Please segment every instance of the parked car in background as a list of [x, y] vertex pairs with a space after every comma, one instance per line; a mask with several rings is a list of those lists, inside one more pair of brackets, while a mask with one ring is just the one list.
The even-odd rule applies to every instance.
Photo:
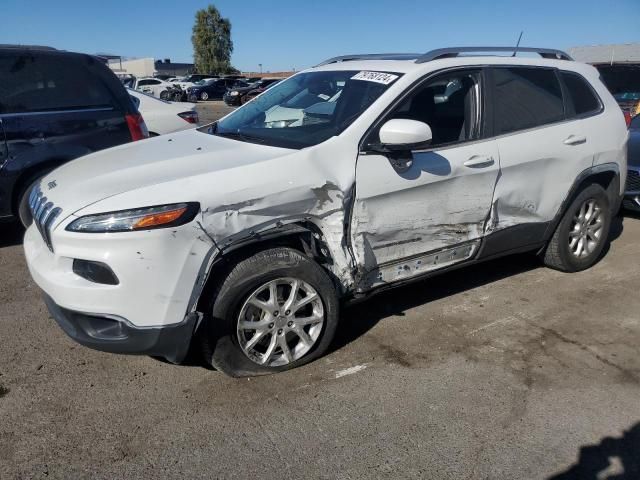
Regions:
[[630, 125], [631, 121], [633, 117], [640, 114], [640, 91], [632, 91], [619, 93], [614, 94], [614, 98], [615, 98], [624, 114], [627, 125]]
[[[0, 46], [0, 219], [20, 219], [25, 226], [31, 219], [27, 201], [30, 188], [39, 182], [42, 177], [55, 168], [78, 157], [103, 149], [148, 137], [148, 132], [145, 123], [121, 83], [111, 70], [95, 57], [43, 47]], [[48, 220], [52, 222], [56, 212], [51, 211]]]
[[184, 90], [192, 86], [197, 83], [206, 80], [214, 78], [220, 78], [216, 75], [192, 74], [173, 82], [171, 82], [179, 86]]
[[340, 302], [366, 297], [379, 291], [500, 256], [527, 251], [536, 252], [548, 267], [572, 273], [593, 266], [606, 250], [612, 216], [620, 209], [626, 176], [628, 132], [617, 105], [594, 67], [575, 62], [563, 51], [519, 47], [519, 51], [542, 57], [512, 56], [513, 50], [500, 47], [436, 50], [423, 54], [351, 55], [331, 59], [285, 80], [214, 124], [94, 154], [53, 171], [35, 187], [30, 198], [32, 210], [55, 209], [60, 213], [50, 222], [45, 214], [26, 232], [24, 247], [29, 271], [44, 293], [48, 309], [64, 331], [78, 342], [100, 350], [161, 356], [175, 363], [184, 359], [193, 339], [199, 343], [207, 363], [232, 376], [262, 375], [291, 369], [320, 357], [330, 346], [339, 321]]
[[200, 84], [196, 84], [191, 87], [187, 88], [187, 96], [190, 101], [222, 99], [227, 90], [231, 88], [244, 87], [248, 85], [243, 81], [231, 78], [225, 78], [223, 79], [209, 79]]
[[223, 99], [226, 104], [230, 106], [240, 106], [265, 91], [272, 86], [278, 83], [282, 79], [262, 79], [242, 87], [233, 87], [224, 94]]
[[199, 117], [194, 104], [190, 103], [172, 102], [158, 99], [147, 94], [133, 90], [128, 90], [136, 107], [145, 120], [150, 136], [156, 136], [175, 132], [195, 127], [198, 123]]
[[626, 189], [624, 203], [624, 207], [632, 211], [640, 212], [640, 115], [636, 115], [631, 121], [629, 128], [628, 157], [628, 169]]
[[131, 88], [156, 97], [157, 98], [166, 99], [168, 92], [174, 85], [168, 82], [166, 82], [157, 78], [146, 77], [144, 78], [135, 79]]

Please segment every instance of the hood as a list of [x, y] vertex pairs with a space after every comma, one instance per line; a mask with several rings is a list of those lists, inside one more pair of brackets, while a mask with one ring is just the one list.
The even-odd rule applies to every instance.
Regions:
[[177, 133], [131, 143], [88, 155], [70, 162], [48, 174], [41, 183], [43, 194], [63, 211], [57, 223], [81, 209], [112, 196], [154, 185], [181, 180], [186, 178], [265, 161], [291, 153], [289, 149], [253, 144], [215, 136], [193, 129]]
[[638, 167], [640, 167], [640, 129], [632, 129], [629, 131], [628, 152], [628, 165]]

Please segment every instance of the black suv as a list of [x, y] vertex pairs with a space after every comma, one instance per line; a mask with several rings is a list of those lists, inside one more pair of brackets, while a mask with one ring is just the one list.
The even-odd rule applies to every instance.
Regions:
[[99, 58], [84, 54], [66, 52], [47, 47], [0, 45], [0, 220], [19, 218], [25, 225], [32, 221], [26, 200], [32, 185], [48, 172], [66, 162], [92, 152], [143, 138], [149, 135], [144, 122], [123, 86], [114, 74]]

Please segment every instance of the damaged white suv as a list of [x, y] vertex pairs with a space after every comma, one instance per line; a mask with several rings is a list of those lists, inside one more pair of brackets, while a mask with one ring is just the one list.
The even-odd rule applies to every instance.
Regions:
[[67, 334], [84, 345], [108, 352], [150, 354], [180, 363], [194, 338], [200, 344], [209, 364], [234, 377], [276, 372], [309, 362], [326, 351], [337, 327], [340, 301], [362, 297], [382, 289], [513, 252], [534, 251], [552, 268], [570, 272], [588, 268], [598, 260], [606, 243], [612, 216], [619, 208], [625, 183], [627, 130], [620, 109], [599, 78], [597, 70], [555, 50], [520, 48], [524, 56], [489, 56], [506, 48], [439, 49], [423, 55], [398, 54], [339, 57], [297, 74], [210, 126], [113, 148], [83, 157], [52, 172], [30, 194], [34, 223], [27, 231], [24, 246], [31, 274], [44, 293], [50, 312]]

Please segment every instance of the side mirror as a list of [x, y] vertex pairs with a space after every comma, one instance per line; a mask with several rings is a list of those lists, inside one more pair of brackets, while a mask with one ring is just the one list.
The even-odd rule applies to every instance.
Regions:
[[419, 121], [407, 119], [393, 119], [388, 121], [380, 128], [379, 135], [380, 143], [379, 147], [387, 151], [408, 151], [420, 148], [424, 148], [428, 146], [432, 139], [432, 131], [428, 124]]

